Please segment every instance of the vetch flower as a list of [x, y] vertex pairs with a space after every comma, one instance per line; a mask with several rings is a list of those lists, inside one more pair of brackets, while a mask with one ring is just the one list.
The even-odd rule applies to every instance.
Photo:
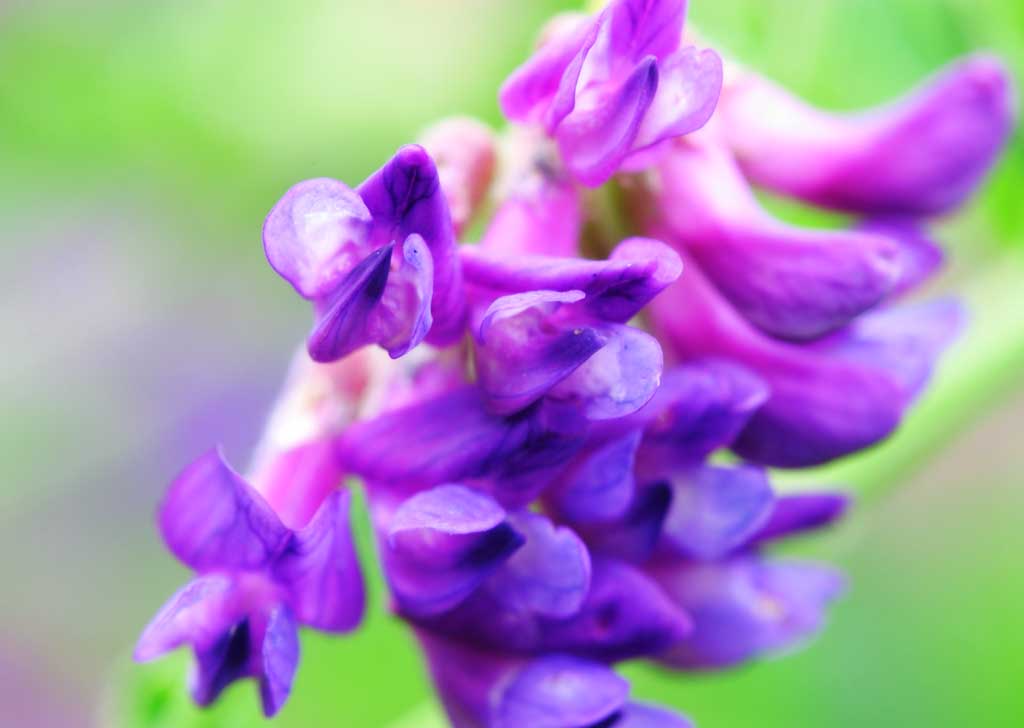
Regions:
[[532, 58], [512, 74], [501, 89], [500, 99], [503, 111], [513, 121], [538, 124], [557, 141], [567, 168], [584, 184], [598, 186], [609, 178], [624, 164], [643, 164], [642, 154], [663, 141], [696, 130], [709, 120], [722, 86], [722, 62], [714, 52], [681, 45], [685, 0], [615, 0], [593, 18], [580, 17], [555, 27]]
[[400, 149], [393, 158], [355, 190], [336, 180], [315, 178], [292, 187], [270, 212], [263, 227], [264, 248], [270, 265], [304, 297], [313, 302], [318, 320], [307, 342], [311, 358], [323, 362], [336, 360], [367, 344], [381, 344], [393, 358], [400, 357], [426, 339], [436, 344], [450, 344], [462, 335], [464, 311], [452, 223], [434, 163], [422, 147], [412, 145]]
[[180, 646], [190, 644], [197, 658], [190, 689], [197, 704], [208, 705], [235, 679], [257, 677], [264, 711], [268, 716], [277, 713], [289, 695], [299, 660], [298, 626], [306, 626], [327, 632], [344, 633], [357, 627], [363, 612], [363, 585], [348, 528], [348, 492], [336, 491], [325, 498], [308, 524], [295, 530], [286, 527], [260, 495], [228, 466], [216, 450], [199, 458], [173, 482], [159, 510], [159, 524], [168, 548], [198, 575], [167, 602], [143, 633], [135, 650], [136, 660], [150, 660]]

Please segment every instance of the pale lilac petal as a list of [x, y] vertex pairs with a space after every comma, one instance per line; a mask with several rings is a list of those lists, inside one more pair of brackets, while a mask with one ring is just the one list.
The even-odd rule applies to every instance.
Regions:
[[524, 539], [507, 521], [505, 511], [488, 495], [457, 485], [444, 485], [416, 494], [404, 502], [395, 513], [389, 527], [385, 557], [387, 577], [401, 612], [412, 616], [423, 617], [449, 610], [465, 599], [515, 551], [522, 546]]
[[721, 92], [723, 75], [722, 60], [714, 51], [685, 47], [658, 64], [659, 77], [657, 90], [653, 100], [642, 121], [633, 146], [634, 153], [669, 139], [687, 134], [704, 126], [711, 117]]
[[392, 271], [378, 306], [371, 313], [369, 325], [373, 339], [389, 352], [392, 359], [402, 357], [425, 339], [432, 327], [431, 303], [434, 291], [434, 272], [432, 256], [422, 237], [412, 233], [403, 243], [399, 266]]
[[846, 513], [851, 501], [849, 496], [839, 493], [801, 493], [785, 495], [777, 497], [770, 517], [754, 536], [753, 543], [758, 544], [825, 527], [837, 521]]
[[167, 546], [183, 563], [200, 572], [218, 569], [257, 569], [266, 565], [280, 550], [290, 533], [259, 494], [229, 467], [218, 450], [211, 450], [186, 468], [171, 485], [160, 506], [158, 516], [159, 525]]
[[296, 618], [303, 624], [329, 632], [345, 632], [355, 628], [360, 622], [364, 608], [364, 595], [362, 578], [350, 531], [349, 516], [350, 495], [347, 490], [333, 492], [323, 503], [310, 523], [304, 528], [296, 532], [274, 564], [273, 575], [287, 593], [287, 601]]
[[413, 235], [419, 235], [426, 244], [433, 266], [433, 293], [430, 304], [433, 321], [427, 340], [437, 345], [448, 345], [461, 338], [465, 324], [465, 305], [452, 222], [434, 162], [426, 151], [418, 145], [408, 145], [398, 150], [392, 159], [360, 185], [357, 190], [373, 217], [373, 236], [378, 245], [403, 242]]
[[663, 542], [677, 554], [690, 558], [704, 560], [718, 559], [749, 541], [768, 521], [774, 505], [772, 489], [763, 470], [752, 466], [725, 467], [708, 465], [675, 475], [671, 480], [672, 500], [663, 524]]
[[749, 75], [722, 97], [721, 112], [726, 133], [747, 173], [755, 182], [818, 204], [859, 213], [928, 215], [946, 212], [960, 205], [973, 191], [997, 157], [1015, 124], [1016, 105], [1011, 77], [1001, 62], [988, 55], [976, 55], [958, 60], [900, 101], [861, 115], [843, 116], [816, 110], [775, 85]]
[[479, 330], [476, 363], [480, 386], [487, 398], [490, 409], [499, 414], [508, 414], [521, 410], [544, 395], [582, 365], [606, 344], [606, 339], [602, 332], [593, 327], [553, 321], [552, 317], [563, 304], [577, 302], [583, 298], [583, 292], [535, 291], [498, 298], [485, 313]]
[[652, 55], [640, 61], [614, 94], [590, 101], [586, 104], [578, 103], [572, 112], [559, 124], [556, 135], [561, 152], [567, 166], [580, 181], [589, 186], [599, 186], [613, 175], [633, 148], [642, 120], [652, 101], [658, 86], [658, 70], [656, 60]]
[[548, 394], [551, 399], [563, 405], [575, 407], [586, 419], [603, 420], [621, 417], [635, 412], [647, 403], [654, 394], [660, 382], [663, 364], [662, 351], [657, 339], [643, 331], [625, 325], [607, 324], [595, 329], [603, 339], [603, 346], [551, 389]]
[[533, 660], [518, 670], [497, 698], [493, 716], [493, 728], [565, 728], [569, 726], [591, 726], [611, 716], [625, 704], [629, 689], [628, 683], [605, 666], [598, 663], [566, 656], [547, 656]]
[[268, 717], [274, 716], [280, 709], [289, 697], [298, 665], [300, 650], [297, 625], [293, 616], [286, 607], [278, 607], [269, 614], [261, 649], [261, 661], [260, 690], [263, 712]]
[[170, 598], [148, 625], [139, 639], [133, 655], [135, 660], [143, 662], [151, 660], [185, 644], [192, 644], [201, 649], [214, 645], [244, 614], [244, 605], [230, 578], [222, 575], [209, 575], [196, 578], [189, 582]]
[[330, 179], [313, 179], [298, 184], [291, 188], [269, 213], [263, 228], [263, 244], [268, 261], [274, 270], [291, 283], [298, 293], [308, 299], [317, 299], [329, 294], [337, 283], [346, 275], [354, 262], [367, 254], [372, 221], [370, 212], [358, 194], [341, 182]]
[[826, 609], [843, 591], [844, 581], [838, 573], [826, 567], [796, 562], [763, 562], [754, 557], [745, 557], [722, 563], [677, 565], [658, 572], [658, 579], [673, 599], [689, 613], [694, 621], [694, 630], [671, 650], [662, 654], [659, 658], [668, 665], [685, 669], [713, 669], [731, 666], [762, 654], [793, 648], [813, 636], [824, 623]]
[[546, 517], [524, 511], [510, 517], [511, 526], [525, 538], [525, 544], [513, 553], [490, 579], [488, 588], [498, 595], [507, 608], [526, 611], [545, 617], [566, 618], [578, 612], [587, 594], [590, 585], [591, 563], [586, 546], [573, 531], [566, 527], [556, 526]]
[[636, 453], [641, 441], [642, 431], [635, 430], [625, 435], [589, 446], [567, 466], [566, 470], [552, 487], [547, 501], [560, 517], [574, 523], [584, 523], [607, 522], [624, 515], [632, 502], [635, 486], [633, 474]]

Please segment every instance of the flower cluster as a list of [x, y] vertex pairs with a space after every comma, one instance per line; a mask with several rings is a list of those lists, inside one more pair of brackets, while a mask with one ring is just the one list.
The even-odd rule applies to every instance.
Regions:
[[[776, 493], [765, 468], [813, 466], [861, 450], [892, 433], [961, 322], [953, 302], [906, 303], [900, 299], [936, 270], [942, 258], [922, 224], [962, 203], [991, 166], [1014, 121], [1008, 76], [990, 57], [967, 58], [892, 107], [844, 117], [813, 109], [755, 74], [683, 42], [684, 0], [614, 0], [596, 16], [561, 16], [544, 32], [538, 50], [501, 88], [501, 106], [513, 124], [502, 139], [471, 119], [441, 121], [355, 189], [330, 178], [303, 182], [290, 189], [267, 216], [262, 238], [270, 265], [314, 306], [314, 326], [296, 360], [246, 480], [214, 450], [191, 465], [172, 483], [157, 519], [167, 546], [198, 575], [170, 600], [144, 632], [135, 655], [145, 661], [186, 643], [196, 652], [192, 696], [205, 706], [236, 678], [257, 677], [266, 715], [276, 712], [288, 697], [299, 658], [298, 626], [339, 633], [356, 628], [364, 609], [361, 573], [349, 532], [347, 476], [363, 482], [393, 608], [416, 632], [452, 725], [469, 728], [679, 727], [689, 722], [664, 709], [633, 702], [615, 664], [640, 657], [678, 671], [719, 669], [797, 645], [817, 631], [844, 581], [832, 568], [771, 555], [773, 542], [832, 524], [848, 505], [838, 492]], [[751, 184], [855, 216], [848, 229], [814, 230], [788, 225], [760, 207]], [[460, 241], [485, 208], [491, 213], [478, 242]], [[613, 226], [599, 200], [617, 199]]]

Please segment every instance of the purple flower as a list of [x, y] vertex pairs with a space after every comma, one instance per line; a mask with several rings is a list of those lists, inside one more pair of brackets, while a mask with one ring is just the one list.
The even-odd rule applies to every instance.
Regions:
[[302, 182], [290, 189], [270, 212], [263, 227], [264, 246], [270, 265], [304, 297], [312, 301], [318, 318], [308, 341], [309, 355], [318, 362], [334, 361], [365, 345], [377, 343], [396, 359], [426, 339], [436, 344], [450, 344], [462, 335], [464, 310], [452, 223], [434, 163], [422, 147], [406, 146], [355, 191], [335, 179], [318, 179]]
[[500, 99], [503, 112], [514, 121], [538, 124], [557, 142], [566, 166], [582, 183], [597, 187], [624, 165], [635, 167], [644, 163], [643, 153], [664, 141], [701, 128], [710, 118], [722, 85], [722, 63], [714, 52], [681, 45], [685, 7], [684, 0], [615, 0], [594, 18], [579, 18], [556, 27], [532, 58], [512, 74], [501, 89]]
[[198, 575], [171, 598], [145, 629], [135, 650], [135, 659], [146, 662], [187, 643], [193, 648], [197, 661], [191, 680], [191, 693], [198, 704], [209, 705], [231, 682], [246, 677], [258, 678], [264, 712], [269, 716], [280, 710], [290, 692], [299, 658], [298, 627], [303, 625], [331, 633], [344, 633], [357, 627], [363, 612], [363, 584], [348, 528], [348, 492], [336, 491], [325, 498], [308, 525], [295, 530], [285, 527], [264, 499], [225, 463], [220, 453], [213, 450], [193, 463], [173, 482], [159, 510], [159, 524], [168, 548]]
[[776, 85], [749, 73], [743, 74], [722, 93], [720, 116], [723, 130], [745, 173], [756, 183], [823, 206], [864, 214], [931, 215], [946, 213], [964, 202], [997, 158], [1016, 120], [1016, 101], [1010, 77], [1002, 62], [984, 54], [960, 59], [901, 100], [879, 109], [854, 115], [832, 114], [814, 109]]

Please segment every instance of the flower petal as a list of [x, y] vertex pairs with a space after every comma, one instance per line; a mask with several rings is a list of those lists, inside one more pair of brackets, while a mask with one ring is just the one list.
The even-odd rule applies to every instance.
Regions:
[[629, 689], [628, 683], [605, 666], [598, 663], [566, 656], [544, 656], [531, 661], [517, 671], [497, 698], [493, 718], [493, 728], [564, 728], [568, 726], [589, 726], [613, 715], [625, 703]]
[[617, 719], [613, 724], [613, 728], [694, 728], [694, 724], [684, 717], [660, 707], [644, 705], [630, 702], [620, 712]]
[[568, 617], [578, 612], [590, 586], [591, 562], [586, 546], [573, 531], [566, 527], [556, 526], [546, 517], [524, 511], [511, 516], [510, 521], [513, 527], [525, 540], [522, 546], [506, 560], [489, 580], [488, 589], [498, 595], [507, 608], [517, 611], [525, 611], [545, 617], [560, 618]]
[[799, 229], [775, 219], [761, 208], [733, 161], [714, 144], [678, 144], [659, 166], [663, 191], [659, 204], [667, 225], [717, 287], [749, 321], [771, 335], [789, 339], [811, 339], [834, 330], [881, 301], [894, 288], [899, 277], [899, 244], [887, 237], [865, 231]]
[[371, 317], [382, 299], [389, 277], [394, 246], [390, 244], [375, 250], [357, 264], [331, 293], [307, 341], [307, 350], [314, 361], [328, 363], [339, 359], [361, 347], [373, 342], [373, 338], [369, 330]]
[[607, 13], [610, 26], [610, 49], [615, 55], [635, 62], [648, 55], [652, 55], [661, 60], [668, 57], [678, 49], [683, 33], [686, 8], [686, 0], [614, 0], [608, 7]]
[[310, 523], [304, 528], [296, 532], [273, 566], [273, 574], [276, 580], [283, 585], [288, 595], [287, 600], [296, 618], [303, 624], [328, 632], [344, 632], [354, 629], [360, 621], [364, 610], [364, 589], [357, 556], [352, 541], [349, 522], [350, 493], [346, 491], [334, 491], [323, 503]]
[[672, 499], [663, 526], [663, 540], [677, 554], [693, 559], [712, 560], [720, 558], [749, 541], [766, 523], [774, 506], [772, 490], [763, 469], [747, 466], [728, 467], [704, 466], [675, 476], [672, 480]]
[[776, 498], [770, 518], [755, 535], [751, 542], [758, 544], [783, 538], [810, 530], [826, 527], [841, 518], [848, 509], [851, 500], [849, 496], [839, 493], [800, 493], [780, 496]]
[[205, 707], [213, 703], [228, 686], [236, 680], [252, 676], [256, 671], [252, 661], [254, 646], [252, 625], [248, 619], [243, 619], [222, 634], [216, 643], [208, 647], [195, 648], [195, 662], [189, 679], [192, 698], [200, 706]]
[[975, 55], [958, 60], [898, 102], [857, 116], [842, 116], [816, 110], [775, 85], [750, 75], [740, 81], [724, 95], [721, 107], [725, 130], [746, 172], [755, 182], [821, 205], [859, 213], [929, 215], [946, 212], [958, 206], [970, 195], [997, 157], [1015, 124], [1016, 106], [1011, 78], [1001, 62], [988, 55]]
[[257, 569], [266, 565], [285, 543], [290, 533], [259, 494], [228, 466], [219, 450], [211, 450], [186, 468], [171, 485], [160, 506], [158, 516], [159, 525], [167, 546], [181, 562], [198, 571], [244, 569]]
[[479, 331], [476, 360], [480, 387], [487, 397], [490, 409], [499, 414], [508, 414], [521, 410], [541, 397], [595, 354], [605, 343], [604, 337], [592, 327], [580, 326], [570, 320], [563, 323], [552, 318], [563, 304], [577, 302], [583, 298], [583, 292], [533, 291], [501, 297], [494, 301], [484, 314]]
[[300, 295], [308, 299], [317, 299], [329, 294], [337, 283], [346, 275], [353, 261], [366, 254], [372, 222], [370, 212], [358, 194], [341, 182], [327, 178], [304, 181], [291, 188], [274, 207], [266, 218], [262, 234], [265, 253], [272, 268], [292, 285]]
[[507, 521], [505, 511], [488, 495], [457, 485], [442, 485], [416, 494], [404, 502], [395, 512], [388, 531], [385, 557], [388, 580], [400, 609], [410, 616], [424, 617], [449, 610], [467, 597], [515, 551], [522, 546], [524, 539]]
[[650, 400], [660, 384], [663, 362], [661, 347], [654, 337], [639, 329], [617, 324], [607, 324], [593, 329], [604, 339], [602, 347], [548, 391], [549, 398], [562, 406], [576, 408], [583, 417], [592, 420], [604, 420], [622, 417], [638, 410]]
[[582, 291], [586, 297], [582, 307], [601, 320], [623, 323], [635, 316], [653, 297], [678, 278], [682, 271], [682, 264], [677, 253], [660, 241], [644, 238], [629, 238], [618, 245], [606, 261], [531, 255], [507, 255], [469, 246], [462, 250], [463, 267], [467, 282], [495, 292], [508, 293], [523, 293], [531, 291]]
[[638, 489], [628, 511], [621, 518], [610, 524], [590, 524], [579, 528], [592, 553], [618, 558], [634, 563], [643, 563], [651, 557], [659, 540], [672, 497], [671, 487], [665, 482], [645, 484]]
[[192, 644], [201, 649], [214, 645], [244, 614], [244, 607], [230, 579], [223, 575], [199, 576], [189, 582], [170, 598], [145, 629], [138, 642], [133, 655], [135, 660], [145, 662], [156, 658], [167, 652], [185, 644]]
[[842, 576], [832, 570], [818, 565], [795, 562], [763, 562], [754, 557], [745, 557], [722, 563], [680, 564], [658, 573], [658, 580], [674, 600], [693, 617], [695, 629], [670, 651], [663, 653], [660, 659], [670, 666], [686, 669], [711, 669], [731, 666], [761, 654], [790, 648], [812, 636], [822, 626], [827, 606], [839, 596], [844, 588]]
[[896, 262], [899, 273], [898, 279], [889, 294], [889, 298], [896, 298], [916, 288], [934, 275], [941, 267], [944, 261], [943, 249], [931, 239], [921, 223], [910, 218], [877, 217], [866, 220], [859, 225], [860, 230], [873, 234], [882, 235], [898, 243]]
[[492, 180], [496, 163], [496, 136], [486, 125], [468, 117], [454, 117], [442, 120], [431, 126], [422, 136], [422, 144], [435, 161], [442, 190], [451, 213], [453, 227], [456, 237], [468, 226], [483, 203]]
[[570, 463], [551, 490], [548, 502], [559, 517], [574, 523], [590, 523], [610, 521], [624, 514], [632, 503], [635, 486], [633, 471], [636, 454], [642, 435], [641, 430], [635, 430], [623, 436], [591, 445]]
[[378, 245], [405, 240], [411, 235], [419, 235], [427, 245], [433, 265], [433, 296], [430, 301], [433, 323], [428, 336], [429, 342], [438, 345], [450, 344], [461, 338], [465, 324], [465, 305], [456, 246], [450, 213], [442, 190], [436, 166], [427, 151], [418, 145], [407, 145], [398, 150], [391, 160], [366, 180], [357, 190], [373, 217], [373, 236]]
[[260, 691], [263, 711], [266, 717], [273, 717], [280, 709], [289, 697], [298, 665], [300, 650], [297, 625], [291, 612], [285, 607], [277, 607], [269, 615], [261, 649], [261, 662]]
[[653, 100], [642, 121], [633, 146], [633, 152], [640, 151], [666, 140], [687, 134], [704, 126], [712, 116], [722, 89], [723, 71], [721, 58], [712, 50], [699, 50], [693, 47], [685, 47], [660, 62], [658, 87]]
[[579, 99], [573, 111], [559, 125], [556, 134], [562, 156], [571, 172], [584, 184], [595, 187], [608, 180], [618, 169], [622, 162], [631, 152], [644, 116], [651, 104], [658, 86], [658, 71], [656, 58], [648, 56], [637, 64], [615, 93], [584, 103]]

